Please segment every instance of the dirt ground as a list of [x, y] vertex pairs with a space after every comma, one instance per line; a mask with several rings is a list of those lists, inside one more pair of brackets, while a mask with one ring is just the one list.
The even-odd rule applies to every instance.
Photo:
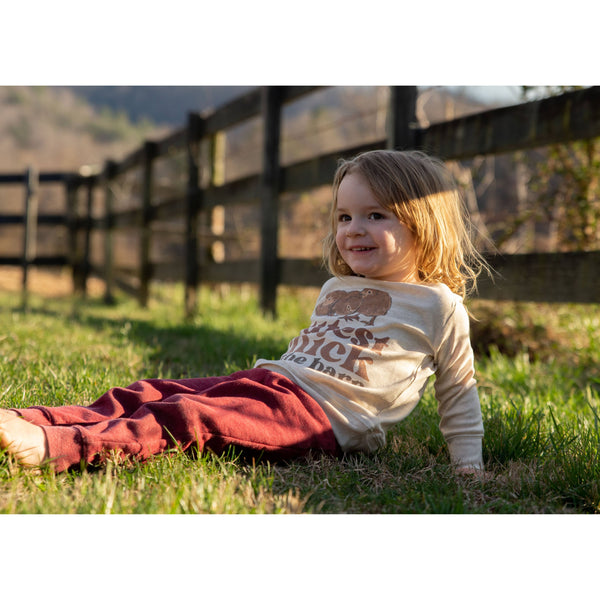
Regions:
[[[30, 292], [43, 297], [63, 297], [72, 295], [73, 291], [72, 279], [68, 269], [40, 269], [32, 267], [28, 272], [28, 288]], [[0, 266], [0, 292], [8, 292], [21, 293], [23, 274], [21, 267]], [[88, 279], [88, 293], [93, 296], [104, 294], [104, 285], [102, 281], [93, 277]]]

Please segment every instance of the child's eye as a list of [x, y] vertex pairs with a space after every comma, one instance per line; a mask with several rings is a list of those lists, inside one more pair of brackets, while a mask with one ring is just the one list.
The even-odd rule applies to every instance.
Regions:
[[369, 214], [369, 219], [372, 220], [379, 220], [385, 218], [383, 214], [382, 213], [374, 212]]
[[347, 222], [351, 220], [350, 216], [346, 214], [340, 214], [338, 217], [338, 221], [341, 222]]

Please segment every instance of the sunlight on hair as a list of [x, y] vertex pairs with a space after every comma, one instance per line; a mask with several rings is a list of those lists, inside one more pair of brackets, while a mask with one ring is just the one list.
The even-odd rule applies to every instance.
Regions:
[[456, 182], [442, 161], [419, 151], [376, 150], [360, 154], [353, 159], [340, 161], [333, 183], [333, 200], [330, 219], [330, 231], [324, 243], [324, 256], [330, 272], [335, 276], [355, 275], [343, 260], [335, 243], [337, 192], [344, 177], [351, 173], [358, 173], [365, 178], [374, 195], [384, 208], [391, 210], [410, 230], [415, 238], [419, 276], [423, 283], [444, 283], [454, 292], [464, 297], [475, 290], [477, 277], [482, 270], [489, 271], [486, 262], [472, 241], [472, 225]]

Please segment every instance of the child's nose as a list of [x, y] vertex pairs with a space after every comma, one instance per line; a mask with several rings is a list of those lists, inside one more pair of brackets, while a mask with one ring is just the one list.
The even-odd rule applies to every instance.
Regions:
[[350, 236], [363, 235], [365, 232], [364, 224], [358, 219], [353, 219], [349, 224], [347, 231], [347, 235]]

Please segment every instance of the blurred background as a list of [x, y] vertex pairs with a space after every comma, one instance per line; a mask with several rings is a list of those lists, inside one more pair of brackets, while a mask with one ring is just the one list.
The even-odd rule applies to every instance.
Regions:
[[[92, 173], [100, 172], [108, 159], [120, 161], [149, 140], [159, 140], [186, 125], [190, 111], [203, 115], [255, 89], [250, 86], [214, 86], [0, 86], [0, 173], [23, 173], [30, 167], [40, 171]], [[451, 161], [448, 165], [462, 188], [472, 218], [478, 229], [480, 250], [511, 253], [585, 251], [600, 249], [600, 235], [594, 223], [600, 213], [596, 190], [599, 172], [595, 140], [564, 146], [566, 156], [555, 156], [556, 149], [545, 148], [475, 157], [464, 161]], [[281, 118], [280, 165], [284, 166], [319, 155], [385, 139], [390, 97], [390, 86], [333, 86], [322, 88], [283, 106]], [[574, 86], [418, 86], [416, 117], [420, 127], [569, 91]], [[311, 259], [320, 255], [320, 244], [326, 232], [330, 184], [306, 192], [280, 194], [279, 255], [284, 258]], [[223, 130], [215, 139], [218, 168], [212, 175], [214, 185], [221, 185], [261, 171], [262, 120], [259, 115]], [[256, 257], [260, 252], [259, 206], [243, 205], [230, 210], [225, 207], [212, 211], [213, 231], [219, 230], [222, 239], [210, 245], [211, 261], [218, 262]], [[175, 152], [158, 160], [153, 174], [156, 199], [185, 196], [187, 166], [184, 153]], [[154, 223], [153, 262], [171, 263], [184, 260], [181, 233], [185, 225], [181, 217]], [[126, 210], [139, 205], [141, 183], [139, 170], [113, 181], [114, 211]], [[140, 237], [133, 229], [116, 233], [114, 243], [115, 262], [121, 269], [137, 269]], [[36, 232], [38, 256], [65, 254], [69, 242], [66, 228], [40, 226]], [[67, 209], [63, 183], [39, 187], [39, 213], [46, 215], [66, 215]], [[24, 215], [25, 197], [22, 185], [0, 187], [0, 215]], [[0, 232], [0, 256], [10, 255], [23, 246], [24, 227], [4, 224]], [[104, 250], [101, 235], [92, 238], [91, 263], [101, 263]], [[1, 267], [0, 286], [11, 286], [19, 268]], [[98, 188], [94, 217], [102, 216], [102, 190]], [[586, 215], [570, 211], [587, 195]]]

